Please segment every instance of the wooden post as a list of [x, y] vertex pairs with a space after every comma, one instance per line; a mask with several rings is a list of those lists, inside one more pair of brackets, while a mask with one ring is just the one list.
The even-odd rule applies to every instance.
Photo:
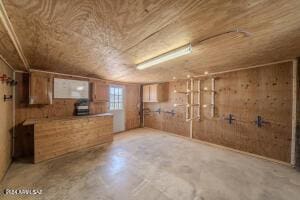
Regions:
[[189, 106], [188, 108], [190, 95], [189, 90], [189, 80], [187, 80], [186, 83], [186, 121], [189, 121]]
[[197, 90], [197, 105], [198, 103], [197, 116], [198, 120], [202, 119], [200, 118], [201, 112], [201, 85], [200, 78], [197, 82], [197, 87], [198, 85]]
[[193, 127], [194, 111], [193, 107], [194, 103], [194, 80], [192, 77], [190, 80], [191, 84], [190, 85], [190, 138], [193, 138]]
[[214, 117], [215, 109], [215, 80], [213, 77], [211, 80], [211, 115], [212, 119]]

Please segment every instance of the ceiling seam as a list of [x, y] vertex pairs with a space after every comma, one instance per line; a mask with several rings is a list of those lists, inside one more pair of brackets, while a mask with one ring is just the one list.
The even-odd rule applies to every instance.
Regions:
[[0, 59], [11, 69], [14, 73], [16, 71], [8, 62], [0, 53]]
[[22, 48], [15, 32], [11, 22], [10, 21], [6, 11], [2, 0], [0, 0], [0, 18], [11, 40], [14, 45], [14, 46], [18, 53], [20, 58], [22, 61], [26, 70], [29, 71], [30, 69], [28, 62], [23, 52]]

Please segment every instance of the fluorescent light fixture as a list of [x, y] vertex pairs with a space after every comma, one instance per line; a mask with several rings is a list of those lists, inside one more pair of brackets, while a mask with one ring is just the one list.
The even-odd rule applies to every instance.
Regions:
[[191, 44], [186, 44], [188, 45], [185, 45], [176, 49], [170, 51], [158, 56], [145, 61], [139, 64], [138, 63], [136, 69], [142, 70], [150, 67], [157, 64], [173, 59], [181, 56], [186, 55], [192, 52], [192, 48]]

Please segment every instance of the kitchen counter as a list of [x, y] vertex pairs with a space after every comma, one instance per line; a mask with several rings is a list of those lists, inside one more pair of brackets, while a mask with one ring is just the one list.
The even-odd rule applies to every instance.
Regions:
[[64, 120], [62, 121], [69, 120], [79, 119], [86, 118], [91, 118], [98, 117], [109, 116], [113, 116], [113, 114], [109, 113], [102, 113], [100, 114], [89, 115], [83, 116], [69, 116], [57, 117], [45, 118], [29, 119], [25, 120], [23, 123], [24, 126], [37, 124], [38, 123], [42, 123], [51, 121]]
[[88, 148], [95, 147], [109, 143], [113, 141], [113, 115], [109, 113], [104, 113], [95, 115], [81, 116], [59, 117], [50, 118], [30, 119], [27, 120], [22, 124], [26, 126], [29, 125], [33, 126], [34, 132], [34, 163], [58, 157], [64, 155], [68, 153], [77, 151]]

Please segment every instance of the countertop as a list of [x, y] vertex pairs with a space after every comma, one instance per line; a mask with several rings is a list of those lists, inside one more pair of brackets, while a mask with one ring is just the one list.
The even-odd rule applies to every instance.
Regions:
[[113, 116], [113, 114], [109, 113], [103, 113], [99, 114], [92, 115], [80, 116], [70, 116], [58, 117], [44, 118], [32, 119], [28, 119], [23, 122], [23, 124], [24, 126], [37, 124], [38, 123], [46, 122], [60, 120], [71, 120], [85, 118], [101, 117], [108, 116]]

